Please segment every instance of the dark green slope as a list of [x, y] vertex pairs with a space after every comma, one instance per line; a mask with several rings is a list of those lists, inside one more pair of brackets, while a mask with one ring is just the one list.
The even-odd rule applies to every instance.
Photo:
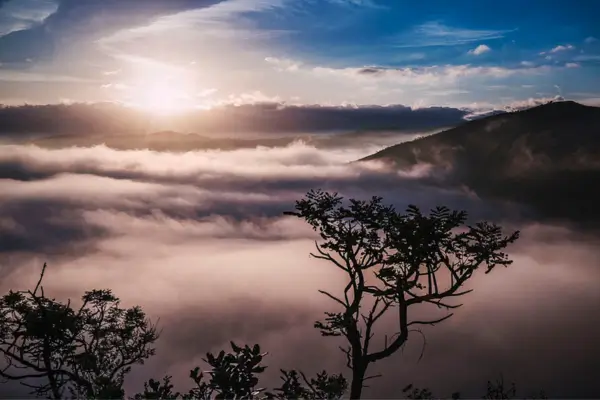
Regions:
[[466, 185], [483, 197], [489, 197], [521, 202], [529, 205], [548, 217], [600, 223], [600, 108], [586, 106], [570, 101], [563, 101], [544, 105], [522, 111], [498, 115], [466, 123], [458, 127], [424, 138], [390, 147], [361, 160], [387, 160], [402, 168], [421, 163], [434, 164], [443, 174], [434, 182], [441, 185]]

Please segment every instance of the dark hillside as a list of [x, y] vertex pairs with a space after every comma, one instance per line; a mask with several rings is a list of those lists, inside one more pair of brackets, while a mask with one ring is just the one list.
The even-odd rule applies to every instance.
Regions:
[[391, 161], [399, 167], [406, 167], [420, 163], [431, 163], [446, 173], [440, 184], [466, 185], [482, 196], [506, 199], [526, 203], [550, 217], [600, 221], [600, 191], [597, 187], [600, 180], [600, 108], [586, 106], [569, 101], [551, 103], [521, 111], [494, 116], [466, 123], [458, 127], [424, 138], [390, 147], [363, 159], [368, 160], [381, 159]]

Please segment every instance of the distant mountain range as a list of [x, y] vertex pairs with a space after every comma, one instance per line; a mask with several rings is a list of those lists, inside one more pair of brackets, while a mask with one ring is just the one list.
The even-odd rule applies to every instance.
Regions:
[[320, 148], [360, 147], [361, 144], [383, 146], [405, 140], [409, 140], [416, 136], [437, 132], [440, 129], [416, 133], [408, 131], [359, 131], [331, 134], [323, 133], [276, 135], [257, 137], [211, 137], [192, 133], [188, 134], [169, 131], [158, 132], [149, 134], [75, 135], [64, 135], [44, 136], [27, 140], [23, 143], [36, 145], [45, 148], [55, 149], [75, 146], [80, 147], [89, 147], [102, 145], [119, 150], [149, 149], [155, 151], [182, 152], [217, 149], [222, 150], [230, 150], [261, 147], [284, 147], [299, 141]]
[[385, 160], [402, 169], [423, 163], [434, 167], [429, 182], [436, 185], [466, 186], [482, 197], [501, 199], [527, 204], [548, 218], [575, 220], [579, 222], [600, 223], [600, 108], [586, 106], [570, 101], [559, 101], [516, 112], [505, 113], [465, 123], [457, 127], [419, 139], [390, 147], [358, 161]]
[[247, 136], [251, 134], [299, 134], [365, 130], [376, 131], [402, 130], [412, 132], [459, 125], [469, 114], [468, 110], [446, 107], [431, 107], [415, 109], [401, 105], [379, 106], [357, 106], [289, 105], [277, 103], [269, 103], [219, 106], [209, 110], [194, 110], [175, 115], [159, 115], [112, 103], [49, 105], [4, 107], [0, 105], [0, 137], [32, 137], [60, 135], [135, 135], [166, 131], [190, 133], [206, 136]]

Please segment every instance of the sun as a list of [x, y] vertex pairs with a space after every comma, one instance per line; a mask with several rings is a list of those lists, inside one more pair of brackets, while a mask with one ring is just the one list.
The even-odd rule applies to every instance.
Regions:
[[163, 114], [171, 114], [183, 111], [192, 107], [190, 96], [186, 93], [185, 89], [173, 82], [166, 80], [161, 81], [147, 82], [143, 87], [139, 87], [134, 100], [135, 105], [140, 108], [156, 113]]
[[123, 101], [131, 106], [148, 112], [154, 115], [175, 114], [190, 110], [196, 107], [199, 99], [196, 93], [199, 84], [197, 71], [182, 67], [156, 61], [140, 60], [135, 59], [123, 80], [119, 96]]
[[194, 107], [191, 96], [187, 93], [185, 85], [181, 82], [175, 80], [156, 77], [155, 79], [149, 79], [136, 83], [130, 92], [130, 103], [135, 107], [157, 114], [172, 114], [186, 111]]
[[184, 113], [198, 109], [210, 109], [215, 103], [212, 93], [217, 89], [209, 89], [205, 87], [206, 82], [213, 81], [212, 77], [206, 76], [202, 69], [194, 64], [187, 65], [182, 63], [169, 63], [158, 60], [136, 57], [126, 59], [127, 63], [122, 66], [119, 82], [113, 82], [101, 86], [114, 91], [112, 99], [132, 107], [145, 111], [151, 115], [168, 115]]

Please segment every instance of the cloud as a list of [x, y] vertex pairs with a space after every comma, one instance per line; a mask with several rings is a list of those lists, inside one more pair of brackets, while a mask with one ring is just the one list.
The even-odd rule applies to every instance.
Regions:
[[571, 62], [570, 63], [566, 63], [565, 66], [567, 68], [579, 68], [581, 65], [579, 63], [575, 63]]
[[[57, 8], [55, 2], [39, 0], [23, 0], [23, 4], [28, 1], [30, 10], [48, 10], [39, 22], [12, 32], [0, 37], [0, 62], [17, 63], [29, 58], [37, 61], [42, 60], [50, 60], [57, 53], [64, 52], [68, 44], [95, 39], [119, 29], [146, 23], [161, 15], [198, 7], [206, 7], [221, 0], [174, 0], [166, 2], [159, 0], [150, 0], [142, 2], [124, 2], [117, 0], [107, 0], [99, 2], [94, 0], [59, 0]], [[22, 2], [11, 2], [0, 10], [4, 13], [10, 4]], [[39, 8], [41, 3], [46, 8]], [[37, 2], [37, 7], [32, 3]]]
[[[257, 36], [264, 37], [267, 31], [259, 31], [248, 26], [248, 22], [240, 17], [247, 13], [264, 12], [280, 8], [285, 4], [286, 0], [270, 0], [264, 1], [248, 0], [213, 1], [205, 1], [206, 6], [182, 11], [162, 16], [145, 25], [133, 27], [126, 27], [99, 39], [97, 43], [106, 47], [139, 39], [185, 30], [191, 28], [197, 29], [202, 27], [202, 35], [228, 38], [232, 37], [239, 38], [246, 36], [256, 37]], [[282, 31], [274, 31], [275, 35]]]
[[[123, 218], [154, 218], [161, 214], [168, 220], [206, 219], [210, 221], [220, 215], [226, 225], [232, 223], [232, 228], [226, 228], [227, 236], [245, 231], [244, 222], [259, 223], [254, 217], [278, 218], [289, 203], [312, 187], [328, 187], [348, 190], [363, 196], [378, 187], [387, 187], [397, 194], [410, 192], [417, 184], [415, 179], [428, 173], [426, 165], [399, 173], [380, 163], [352, 164], [347, 163], [379, 150], [383, 147], [356, 139], [355, 147], [333, 150], [325, 150], [299, 143], [283, 148], [270, 149], [264, 148], [221, 151], [191, 152], [180, 154], [145, 151], [119, 151], [102, 147], [49, 150], [28, 146], [0, 146], [0, 222], [0, 252], [15, 254], [24, 251], [63, 254], [86, 249], [119, 227], [112, 225], [110, 214], [115, 212]], [[424, 199], [439, 190], [423, 188]], [[459, 199], [465, 196], [458, 192], [446, 196]], [[105, 215], [91, 221], [93, 215]], [[206, 234], [219, 235], [214, 230]]]
[[576, 48], [573, 45], [569, 44], [565, 45], [558, 45], [550, 50], [548, 51], [551, 53], [564, 52], [562, 51], [572, 50]]
[[76, 76], [61, 75], [57, 74], [41, 72], [37, 72], [34, 70], [26, 71], [6, 69], [0, 69], [0, 81], [11, 82], [21, 82], [25, 83], [46, 82], [78, 83], [91, 83], [95, 81], [93, 80]]
[[[278, 384], [278, 368], [300, 368], [310, 374], [322, 369], [347, 373], [335, 339], [321, 337], [312, 322], [334, 307], [317, 289], [340, 292], [345, 282], [336, 269], [307, 255], [314, 247], [315, 232], [299, 220], [281, 216], [308, 188], [321, 187], [364, 199], [377, 194], [400, 208], [411, 202], [426, 208], [440, 204], [469, 209], [473, 218], [505, 218], [503, 204], [487, 203], [464, 191], [434, 189], [418, 182], [418, 177], [427, 176], [427, 169], [399, 174], [381, 164], [346, 164], [372, 150], [364, 145], [367, 141], [350, 148], [327, 151], [301, 144], [275, 149], [194, 152], [175, 154], [146, 151], [115, 151], [103, 147], [46, 150], [30, 146], [0, 146], [0, 263], [3, 272], [0, 290], [29, 288], [34, 285], [42, 262], [49, 261], [45, 284], [46, 293], [61, 299], [78, 297], [85, 289], [110, 287], [127, 305], [140, 304], [153, 320], [160, 317], [162, 332], [156, 356], [144, 367], [134, 369], [126, 387], [129, 395], [141, 389], [142, 380], [171, 373], [180, 388], [189, 388], [188, 373], [208, 351], [221, 350], [232, 339], [240, 343], [259, 343], [269, 353], [265, 362], [270, 366], [260, 385], [271, 387]], [[506, 379], [516, 381], [523, 396], [543, 387], [552, 397], [594, 397], [597, 393], [594, 371], [600, 327], [589, 316], [598, 314], [598, 240], [560, 227], [535, 224], [521, 226], [518, 217], [503, 224], [522, 228], [522, 240], [508, 251], [516, 263], [509, 268], [475, 276], [472, 285], [475, 289], [452, 319], [441, 325], [423, 330], [428, 340], [423, 359], [417, 363], [422, 343], [418, 335], [411, 336], [404, 352], [373, 366], [371, 372], [384, 374], [364, 394], [370, 398], [396, 398], [408, 383], [429, 387], [442, 396], [459, 389], [465, 397], [473, 398], [485, 391], [485, 382], [503, 372]], [[383, 342], [383, 333], [395, 333], [393, 319], [385, 319], [373, 344]], [[417, 316], [438, 310], [418, 310]]]
[[432, 85], [453, 83], [461, 79], [478, 77], [483, 78], [506, 78], [514, 75], [525, 74], [538, 74], [547, 71], [550, 67], [543, 66], [537, 67], [515, 68], [510, 68], [491, 66], [473, 66], [469, 64], [452, 65], [396, 68], [398, 67], [383, 67], [379, 66], [361, 67], [334, 68], [326, 67], [313, 67], [310, 71], [315, 74], [328, 75], [357, 79], [382, 79], [406, 85]]
[[515, 30], [483, 30], [453, 27], [449, 26], [437, 21], [430, 21], [415, 27], [410, 32], [403, 34], [396, 38], [396, 47], [417, 47], [440, 46], [452, 46], [470, 43], [478, 41], [500, 39], [504, 37], [509, 33]]
[[468, 51], [468, 54], [476, 55], [480, 55], [491, 51], [491, 48], [486, 45], [482, 44], [480, 45], [479, 45], [475, 48], [471, 50]]
[[389, 8], [381, 4], [380, 4], [374, 0], [327, 0], [331, 3], [339, 5], [349, 6], [353, 6], [369, 8], [378, 9], [385, 9]]
[[47, 17], [55, 12], [58, 6], [56, 2], [51, 0], [22, 0], [20, 1], [0, 1], [0, 38], [13, 32], [29, 29], [42, 23]]
[[585, 38], [584, 42], [589, 44], [592, 43], [596, 42], [598, 39], [594, 37], [590, 37], [592, 36]]
[[301, 62], [289, 59], [272, 57], [266, 57], [265, 60], [268, 63], [274, 65], [276, 70], [281, 71], [296, 71], [302, 66]]
[[125, 84], [121, 83], [109, 83], [101, 85], [102, 88], [106, 89], [125, 90], [129, 88], [129, 86]]
[[[555, 101], [562, 101], [565, 99], [561, 95], [557, 95], [552, 97], [544, 97], [530, 98], [523, 100], [519, 100], [513, 101], [505, 105], [504, 109], [511, 111], [515, 111], [529, 108]], [[557, 90], [561, 90], [557, 86]]]

